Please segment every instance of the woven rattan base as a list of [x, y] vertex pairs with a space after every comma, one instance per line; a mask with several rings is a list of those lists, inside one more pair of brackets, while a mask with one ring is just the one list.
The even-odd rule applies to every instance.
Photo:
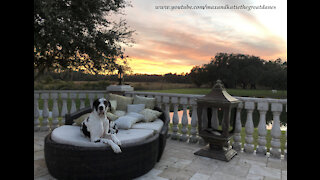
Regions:
[[121, 146], [122, 153], [117, 154], [109, 147], [100, 148], [92, 147], [81, 147], [57, 143], [51, 140], [51, 132], [45, 139], [44, 153], [47, 167], [50, 174], [57, 179], [130, 179], [141, 176], [153, 168], [158, 158], [159, 144], [159, 133], [143, 142], [129, 146]]

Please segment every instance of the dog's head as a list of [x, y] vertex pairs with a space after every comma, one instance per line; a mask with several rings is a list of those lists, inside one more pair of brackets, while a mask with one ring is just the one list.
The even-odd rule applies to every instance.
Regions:
[[110, 109], [111, 109], [111, 104], [107, 99], [103, 98], [98, 98], [100, 99], [96, 99], [93, 103], [93, 111], [95, 111], [98, 115], [99, 116], [101, 117], [105, 115], [106, 112]]

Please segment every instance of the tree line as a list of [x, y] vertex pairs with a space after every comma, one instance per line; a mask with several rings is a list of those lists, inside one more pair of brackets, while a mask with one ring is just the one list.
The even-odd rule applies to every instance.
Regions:
[[209, 84], [212, 88], [212, 86], [216, 81], [217, 79], [221, 79], [226, 88], [235, 88], [240, 87], [244, 89], [248, 88], [255, 89], [259, 86], [268, 87], [268, 88], [286, 90], [287, 88], [287, 62], [283, 62], [280, 58], [274, 61], [267, 61], [255, 56], [240, 54], [217, 53], [215, 57], [207, 64], [203, 64], [202, 66], [194, 66], [189, 74], [191, 81], [199, 87], [205, 84]]

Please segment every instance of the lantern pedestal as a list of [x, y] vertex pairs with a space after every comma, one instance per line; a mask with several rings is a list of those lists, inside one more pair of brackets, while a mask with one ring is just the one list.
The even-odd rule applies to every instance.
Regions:
[[217, 149], [213, 148], [212, 150], [211, 146], [207, 146], [203, 148], [194, 153], [196, 155], [202, 156], [214, 159], [222, 160], [223, 161], [227, 161], [227, 162], [231, 160], [237, 153], [237, 152], [230, 147], [229, 149], [224, 148], [222, 149]]
[[107, 92], [110, 93], [115, 94], [124, 95], [124, 93], [129, 91], [133, 91], [135, 89], [132, 86], [128, 85], [109, 85], [106, 89]]
[[[196, 155], [207, 157], [224, 161], [229, 161], [238, 153], [234, 150], [233, 150], [229, 143], [231, 136], [226, 138], [218, 137], [212, 138], [212, 135], [210, 135], [209, 134], [213, 133], [213, 134], [218, 133], [220, 132], [216, 132], [212, 131], [211, 133], [206, 132], [201, 132], [202, 136], [201, 136], [204, 140], [204, 141], [209, 143], [209, 145], [208, 145], [194, 153]], [[209, 136], [206, 136], [207, 133]]]

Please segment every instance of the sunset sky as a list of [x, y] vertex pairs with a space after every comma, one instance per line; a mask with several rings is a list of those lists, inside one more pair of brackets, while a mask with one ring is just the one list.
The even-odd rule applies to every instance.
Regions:
[[[181, 73], [188, 73], [196, 65], [201, 65], [209, 62], [218, 52], [231, 53], [238, 53], [258, 56], [263, 59], [268, 60], [273, 60], [280, 58], [287, 61], [287, 5], [285, 0], [177, 0], [133, 0], [131, 3], [133, 7], [127, 7], [124, 11], [125, 15], [122, 16], [131, 28], [136, 31], [133, 37], [136, 43], [131, 47], [125, 47], [125, 54], [130, 56], [129, 65], [134, 73], [150, 74]], [[210, 6], [229, 5], [227, 6], [240, 5], [248, 6], [257, 5], [274, 6], [275, 9], [186, 9], [156, 9], [155, 6], [162, 6], [172, 6], [187, 5], [191, 7], [205, 5]]]

